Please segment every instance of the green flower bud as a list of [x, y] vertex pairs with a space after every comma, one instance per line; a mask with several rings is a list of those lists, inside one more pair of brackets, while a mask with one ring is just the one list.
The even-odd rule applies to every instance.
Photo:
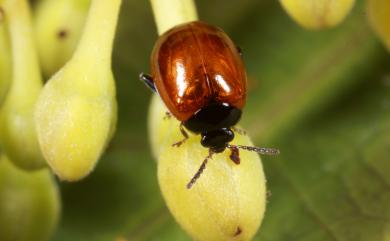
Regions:
[[42, 0], [37, 5], [35, 13], [35, 30], [38, 50], [44, 75], [49, 77], [61, 68], [71, 57], [76, 47], [82, 32], [90, 3], [90, 0]]
[[290, 16], [298, 23], [302, 26], [308, 29], [320, 29], [333, 27], [343, 21], [350, 11], [354, 4], [356, 0], [339, 0], [335, 1], [331, 0], [280, 0], [281, 4]]
[[[185, 187], [197, 171], [203, 161], [208, 154], [208, 150], [200, 145], [200, 136], [191, 135], [189, 139], [179, 147], [173, 147], [172, 144], [184, 138], [178, 129], [179, 123], [175, 118], [164, 118], [166, 110], [156, 95], [152, 101], [150, 115], [154, 119], [149, 123], [150, 131], [155, 155], [159, 156], [158, 161], [158, 179], [161, 190], [168, 207], [178, 223], [196, 240], [207, 241], [236, 240], [244, 241], [252, 239], [259, 227], [264, 215], [266, 200], [266, 194], [265, 179], [261, 162], [258, 153], [244, 151], [240, 151], [241, 164], [237, 165], [230, 158], [230, 151], [226, 150], [222, 153], [213, 155], [202, 174], [190, 190]], [[236, 144], [253, 146], [248, 136], [237, 134], [232, 144]]]
[[26, 0], [4, 0], [3, 10], [8, 20], [12, 52], [12, 82], [4, 103], [0, 111], [0, 140], [6, 154], [16, 165], [22, 168], [30, 170], [45, 167], [46, 163], [41, 153], [38, 142], [34, 122], [33, 115], [37, 99], [42, 87], [41, 77], [39, 69], [38, 58], [35, 49], [32, 30], [29, 7]]
[[26, 172], [19, 169], [14, 166], [3, 155], [0, 159], [0, 240], [5, 241], [43, 241], [48, 240], [57, 225], [60, 211], [60, 200], [57, 186], [51, 175], [47, 169], [34, 172]]
[[68, 63], [48, 81], [43, 90], [38, 102], [35, 114], [35, 118], [39, 141], [44, 156], [55, 173], [62, 179], [72, 181], [78, 180], [89, 174], [99, 159], [115, 129], [117, 104], [115, 98], [115, 88], [113, 76], [111, 70], [111, 55], [115, 29], [121, 0], [94, 0], [91, 4], [84, 31], [74, 55]]
[[372, 27], [380, 38], [384, 43], [388, 50], [390, 51], [390, 1], [388, 0], [368, 0], [367, 5], [367, 7], [368, 17]]
[[11, 55], [9, 42], [9, 38], [7, 26], [5, 13], [3, 8], [1, 5], [1, 1], [0, 3], [0, 54], [1, 52], [0, 59], [0, 106], [1, 106], [5, 98], [7, 91], [8, 91], [11, 79]]

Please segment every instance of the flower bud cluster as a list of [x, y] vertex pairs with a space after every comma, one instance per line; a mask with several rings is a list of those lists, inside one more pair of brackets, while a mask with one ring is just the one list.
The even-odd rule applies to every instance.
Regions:
[[[85, 176], [92, 170], [115, 131], [117, 108], [114, 79], [111, 69], [111, 55], [114, 36], [121, 0], [95, 0], [90, 4], [89, 0], [78, 1], [72, 0], [44, 0], [39, 3], [36, 9], [34, 33], [30, 8], [26, 0], [3, 0], [0, 6], [0, 37], [1, 41], [0, 50], [4, 50], [0, 57], [0, 101], [0, 143], [9, 159], [18, 166], [26, 170], [40, 169], [48, 164], [60, 178], [68, 180], [77, 180]], [[36, 35], [43, 70], [47, 76], [56, 72], [43, 87], [37, 48], [35, 42]]]
[[[35, 16], [31, 12], [28, 0], [0, 0], [0, 180], [0, 240], [33, 241], [47, 240], [54, 229], [59, 215], [60, 202], [56, 185], [47, 166], [62, 179], [72, 181], [78, 180], [84, 177], [93, 169], [115, 131], [117, 108], [114, 78], [111, 69], [111, 56], [115, 31], [121, 0], [43, 0], [37, 3]], [[44, 85], [41, 76], [41, 69], [49, 79]]]

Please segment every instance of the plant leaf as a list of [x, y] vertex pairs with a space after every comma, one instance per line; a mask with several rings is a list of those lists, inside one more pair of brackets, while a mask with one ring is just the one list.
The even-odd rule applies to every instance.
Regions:
[[[264, 161], [268, 176], [269, 190], [272, 192], [264, 224], [256, 240], [387, 240], [389, 234], [390, 208], [389, 178], [390, 170], [389, 158], [390, 142], [390, 107], [387, 103], [390, 99], [390, 91], [384, 87], [381, 77], [383, 73], [379, 71], [376, 77], [372, 78], [372, 82], [361, 86], [357, 92], [330, 110], [320, 115], [289, 133], [290, 138], [281, 140], [278, 144], [283, 153], [278, 160], [272, 160], [268, 158]], [[359, 96], [358, 102], [355, 96]]]

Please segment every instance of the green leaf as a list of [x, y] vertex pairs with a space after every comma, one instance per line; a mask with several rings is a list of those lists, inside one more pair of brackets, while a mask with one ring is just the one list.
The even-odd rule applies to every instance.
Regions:
[[390, 93], [381, 80], [381, 75], [387, 72], [382, 70], [372, 76], [371, 83], [362, 85], [354, 94], [343, 100], [343, 104], [338, 103], [334, 105], [332, 109], [321, 114], [304, 124], [289, 133], [290, 138], [281, 140], [278, 144], [283, 153], [277, 160], [265, 159], [265, 168], [268, 178], [269, 188], [272, 194], [264, 224], [259, 234], [259, 240], [388, 240], [390, 232], [388, 224], [390, 216], [390, 175], [389, 153], [390, 147], [390, 115], [388, 102], [390, 97]]
[[[201, 20], [219, 25], [226, 30], [243, 50], [250, 83], [250, 89], [242, 123], [259, 146], [270, 145], [278, 147], [282, 153], [279, 157], [263, 158], [270, 196], [264, 222], [255, 239], [263, 241], [303, 240], [312, 241], [325, 240], [348, 241], [385, 241], [390, 239], [390, 89], [389, 79], [390, 58], [369, 29], [361, 0], [344, 23], [332, 30], [317, 32], [309, 32], [297, 26], [274, 0], [264, 0], [218, 1], [197, 1]], [[156, 165], [152, 157], [147, 137], [146, 118], [150, 93], [137, 78], [139, 72], [149, 72], [149, 56], [157, 36], [149, 4], [145, 1], [124, 0], [116, 44], [113, 66], [117, 81], [119, 105], [119, 124], [116, 136], [94, 173], [79, 183], [62, 184], [63, 219], [53, 241], [112, 240], [123, 237], [129, 240], [156, 240], [160, 241], [191, 240], [175, 222], [166, 208], [158, 187], [156, 175]]]

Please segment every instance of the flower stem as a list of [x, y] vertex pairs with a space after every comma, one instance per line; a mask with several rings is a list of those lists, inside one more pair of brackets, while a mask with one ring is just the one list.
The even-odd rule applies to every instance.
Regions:
[[[80, 42], [76, 50], [74, 57], [88, 58], [86, 60], [93, 60], [94, 63], [99, 62], [99, 66], [111, 66], [111, 55], [113, 45], [114, 33], [116, 28], [119, 9], [121, 4], [121, 0], [93, 0], [89, 12], [86, 22], [83, 35], [81, 37]], [[108, 61], [109, 65], [100, 65], [100, 63], [107, 63]], [[95, 59], [97, 55], [100, 59]]]
[[193, 0], [151, 0], [152, 7], [159, 35], [163, 33], [176, 25], [181, 24], [187, 22], [194, 21], [198, 19], [196, 8]]
[[12, 50], [13, 64], [13, 75], [12, 88], [14, 89], [13, 93], [18, 93], [17, 98], [24, 96], [31, 96], [35, 99], [40, 90], [42, 85], [41, 77], [37, 54], [33, 37], [31, 18], [28, 4], [26, 0], [7, 0], [9, 1], [4, 1], [5, 15], [8, 20]]

